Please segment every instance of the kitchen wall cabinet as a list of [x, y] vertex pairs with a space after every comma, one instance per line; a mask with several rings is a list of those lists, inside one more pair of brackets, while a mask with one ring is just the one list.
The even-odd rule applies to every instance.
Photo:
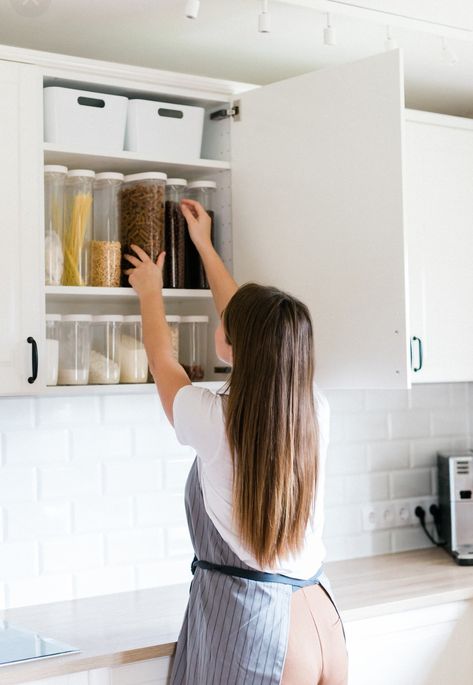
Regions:
[[2, 163], [0, 169], [0, 229], [2, 252], [0, 303], [0, 393], [25, 394], [36, 393], [39, 385], [43, 383], [42, 366], [37, 379], [29, 384], [28, 379], [33, 379], [33, 346], [37, 346], [40, 355], [44, 347], [44, 302], [41, 292], [43, 274], [41, 258], [42, 250], [42, 197], [41, 192], [42, 160], [41, 138], [42, 134], [41, 100], [42, 94], [42, 81], [40, 71], [34, 66], [0, 60], [0, 147], [2, 154]]
[[408, 112], [406, 126], [406, 215], [408, 246], [408, 265], [410, 300], [410, 329], [420, 338], [413, 347], [417, 364], [419, 345], [423, 347], [423, 365], [417, 375], [422, 382], [469, 381], [473, 380], [473, 318], [470, 314], [473, 297], [473, 201], [473, 120], [422, 112]]
[[[217, 181], [217, 246], [239, 282], [253, 280], [282, 286], [308, 303], [315, 322], [318, 383], [329, 388], [406, 388], [413, 382], [473, 380], [472, 327], [464, 313], [471, 288], [468, 266], [473, 250], [468, 228], [472, 212], [467, 199], [472, 167], [469, 125], [440, 127], [404, 109], [402, 59], [398, 50], [258, 88], [247, 85], [0, 47], [0, 56], [11, 55], [18, 63], [5, 61], [0, 72], [8, 97], [2, 100], [0, 136], [9, 161], [3, 167], [1, 184], [4, 243], [7, 250], [0, 307], [6, 333], [0, 340], [0, 394], [97, 392], [101, 387], [46, 388], [44, 377], [44, 312], [137, 313], [139, 301], [130, 289], [70, 288], [43, 286], [43, 194], [42, 163], [133, 173], [155, 169], [190, 179], [207, 178]], [[205, 106], [206, 114], [202, 160], [164, 160], [128, 152], [105, 154], [97, 150], [74, 149], [42, 142], [42, 86], [59, 85]], [[202, 313], [211, 316], [210, 334], [216, 322], [209, 291], [166, 291], [168, 313]], [[223, 380], [213, 348], [213, 336], [209, 334], [207, 380]], [[39, 377], [29, 385], [31, 355], [30, 335], [39, 345]], [[210, 113], [227, 109], [237, 101], [240, 114], [211, 120]], [[108, 385], [105, 392], [131, 392], [137, 388]], [[424, 365], [418, 372], [418, 350], [422, 342]], [[451, 241], [445, 239], [444, 225], [449, 222]]]

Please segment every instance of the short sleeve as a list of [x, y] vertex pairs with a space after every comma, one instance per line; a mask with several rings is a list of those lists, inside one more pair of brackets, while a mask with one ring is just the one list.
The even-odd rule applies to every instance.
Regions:
[[186, 385], [177, 392], [173, 405], [173, 420], [177, 439], [181, 444], [191, 446], [203, 461], [209, 461], [215, 457], [225, 432], [222, 404], [222, 397], [207, 389], [190, 385]]

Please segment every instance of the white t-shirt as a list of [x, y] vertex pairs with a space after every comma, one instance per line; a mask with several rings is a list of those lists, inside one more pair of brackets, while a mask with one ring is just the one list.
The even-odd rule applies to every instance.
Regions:
[[322, 541], [325, 467], [329, 433], [329, 408], [326, 398], [315, 389], [316, 406], [319, 428], [319, 464], [314, 509], [306, 530], [304, 546], [298, 554], [280, 558], [274, 568], [260, 567], [249, 550], [242, 546], [238, 533], [233, 523], [232, 512], [232, 459], [226, 436], [222, 396], [204, 388], [188, 385], [180, 389], [176, 395], [173, 406], [174, 427], [180, 444], [192, 446], [197, 452], [199, 475], [206, 512], [224, 540], [238, 557], [251, 568], [268, 572], [279, 573], [293, 577], [304, 579], [312, 577], [318, 570], [325, 556], [325, 548]]

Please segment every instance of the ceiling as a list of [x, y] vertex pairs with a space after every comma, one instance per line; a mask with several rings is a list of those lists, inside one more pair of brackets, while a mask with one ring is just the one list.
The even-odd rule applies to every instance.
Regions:
[[[387, 24], [391, 26], [392, 36], [404, 50], [406, 70], [406, 103], [411, 107], [473, 117], [473, 2], [469, 0], [325, 0], [270, 0], [272, 31], [269, 35], [258, 34], [256, 26], [260, 3], [256, 0], [202, 0], [198, 19], [193, 21], [184, 17], [185, 0], [3, 0], [0, 4], [0, 43], [66, 54], [260, 84], [264, 84], [317, 69], [356, 60], [383, 51]], [[326, 19], [324, 12], [328, 7], [331, 11], [332, 24], [337, 33], [337, 45], [329, 47], [323, 44], [322, 34]], [[458, 64], [445, 64], [441, 58], [441, 34], [449, 35], [448, 42], [458, 56]], [[389, 11], [412, 19], [389, 16]], [[359, 7], [378, 10], [375, 14]], [[451, 28], [443, 28], [435, 24], [444, 24]]]

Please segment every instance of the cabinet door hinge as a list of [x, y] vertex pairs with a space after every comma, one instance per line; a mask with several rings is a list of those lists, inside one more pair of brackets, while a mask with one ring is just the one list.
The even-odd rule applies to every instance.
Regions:
[[210, 119], [215, 121], [219, 121], [228, 118], [232, 118], [236, 121], [239, 121], [241, 117], [241, 107], [239, 102], [235, 102], [230, 108], [218, 110], [210, 114]]

